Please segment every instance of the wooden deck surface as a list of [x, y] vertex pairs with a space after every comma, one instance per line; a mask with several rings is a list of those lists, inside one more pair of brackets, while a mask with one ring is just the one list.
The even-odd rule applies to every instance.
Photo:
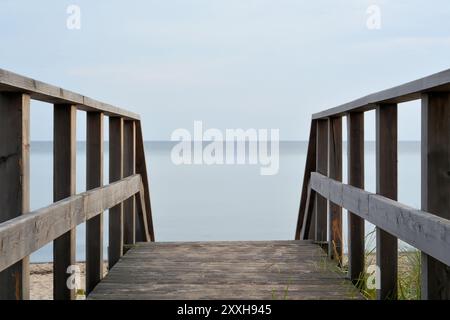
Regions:
[[345, 279], [344, 274], [336, 269], [333, 262], [329, 261], [324, 251], [317, 245], [307, 241], [265, 241], [261, 242], [204, 242], [140, 243], [127, 252], [89, 296], [89, 299], [255, 299], [361, 299], [360, 295], [349, 281]]

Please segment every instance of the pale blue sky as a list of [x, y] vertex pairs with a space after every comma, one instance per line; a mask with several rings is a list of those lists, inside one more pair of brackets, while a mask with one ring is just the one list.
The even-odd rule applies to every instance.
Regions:
[[[314, 0], [170, 0], [122, 1], [0, 0], [0, 67], [69, 89], [142, 114], [145, 140], [168, 140], [173, 129], [182, 127], [192, 130], [194, 120], [203, 120], [205, 127], [230, 128], [279, 128], [281, 139], [307, 139], [311, 114], [335, 106], [366, 94], [450, 68], [450, 5], [448, 0]], [[51, 140], [51, 108], [41, 104], [33, 104], [32, 139]], [[400, 140], [416, 140], [420, 139], [418, 109], [416, 104], [400, 110]], [[67, 7], [70, 3], [81, 6], [81, 30], [66, 29]], [[369, 30], [366, 26], [368, 5], [381, 6], [382, 30]], [[368, 130], [367, 139], [373, 139], [373, 130]]]

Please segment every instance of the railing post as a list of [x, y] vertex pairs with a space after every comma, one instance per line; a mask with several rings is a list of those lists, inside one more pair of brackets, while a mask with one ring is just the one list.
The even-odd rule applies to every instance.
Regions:
[[[135, 197], [135, 242], [147, 242], [147, 232], [144, 223], [148, 225], [148, 218], [146, 214], [147, 211], [147, 205], [145, 202], [142, 204], [140, 200], [141, 199], [140, 195], [137, 197]], [[144, 181], [143, 168], [142, 161], [146, 162], [143, 154], [142, 154], [144, 150], [142, 136], [140, 136], [141, 132], [138, 132], [138, 126], [140, 129], [140, 125], [138, 125], [138, 122], [135, 122], [135, 172], [141, 175], [141, 180]], [[142, 199], [146, 198], [143, 191], [143, 195]], [[149, 204], [148, 208], [150, 208]], [[151, 211], [149, 214], [151, 215]]]
[[[109, 181], [110, 183], [118, 181], [123, 178], [124, 142], [124, 122], [123, 118], [117, 117], [109, 117]], [[123, 219], [123, 204], [121, 203], [109, 209], [109, 237], [108, 260], [109, 270], [114, 266], [123, 254], [124, 234], [123, 228], [124, 224]]]
[[[328, 119], [322, 119], [317, 121], [317, 132], [316, 155], [316, 168], [317, 172], [327, 176], [328, 174]], [[317, 194], [315, 198], [316, 199], [315, 208], [315, 236], [314, 240], [318, 242], [325, 243], [327, 240], [327, 199], [318, 194]]]
[[[376, 111], [376, 189], [377, 193], [393, 200], [397, 200], [397, 160], [398, 155], [397, 150], [397, 104], [383, 104], [377, 106]], [[398, 243], [397, 238], [388, 233], [380, 228], [376, 228], [376, 251], [378, 271], [380, 272], [379, 278], [380, 282], [377, 289], [377, 299], [397, 299]]]
[[[10, 93], [0, 93], [0, 212], [0, 223], [12, 219], [25, 213], [29, 212], [29, 160], [30, 148], [29, 133], [30, 97], [24, 94]], [[0, 273], [0, 300], [10, 300], [29, 299], [29, 259], [28, 257], [11, 266]]]
[[[422, 210], [435, 214], [446, 219], [450, 219], [450, 93], [430, 93], [422, 95], [422, 145], [421, 178]], [[450, 300], [450, 267], [444, 264], [430, 256], [422, 253], [422, 298], [435, 300], [440, 299]]]
[[[147, 172], [147, 168], [145, 158], [145, 149], [142, 129], [140, 121], [136, 121], [136, 173], [140, 174], [144, 188], [144, 193], [145, 207], [147, 215], [143, 218], [147, 219], [147, 224], [149, 232], [150, 237], [150, 241], [155, 241], [155, 236], [153, 224], [152, 214], [150, 200], [150, 194], [148, 177]], [[142, 231], [140, 234], [140, 240], [142, 240]]]
[[[310, 229], [315, 217], [305, 217], [306, 214], [308, 214], [308, 206], [310, 205], [314, 206], [314, 203], [307, 203], [308, 197], [308, 187], [310, 179], [311, 172], [315, 172], [316, 164], [316, 144], [317, 124], [317, 120], [312, 120], [311, 123], [310, 133], [308, 145], [307, 155], [304, 173], [303, 181], [300, 204], [295, 237], [295, 240], [305, 240], [304, 238], [309, 238], [309, 231], [304, 233], [303, 230], [305, 227], [303, 224], [305, 219], [310, 222], [309, 227]], [[310, 215], [314, 216], [313, 209]], [[310, 200], [316, 197], [314, 195]], [[303, 232], [303, 238], [302, 237], [302, 232]]]
[[[87, 112], [87, 117], [86, 154], [87, 158], [86, 167], [86, 189], [88, 190], [103, 186], [103, 114], [99, 112]], [[103, 277], [103, 214], [99, 214], [86, 222], [86, 294], [90, 293]]]
[[[53, 185], [54, 203], [75, 194], [76, 188], [76, 107], [71, 105], [57, 104], [54, 107], [54, 158]], [[70, 267], [75, 265], [76, 245], [75, 246], [76, 234], [76, 227], [55, 240], [53, 246], [54, 264], [53, 269], [54, 275], [53, 284], [54, 300], [64, 300], [75, 299], [76, 293], [74, 287], [68, 287], [67, 282], [70, 275]]]
[[[135, 130], [135, 122], [131, 120], [126, 120], [124, 123], [124, 177], [126, 177], [135, 174], [135, 153], [136, 147]], [[135, 245], [136, 226], [135, 207], [135, 196], [132, 196], [124, 202], [124, 238], [125, 252], [128, 245]]]
[[[348, 164], [348, 184], [364, 190], [364, 112], [347, 113], [347, 142]], [[361, 280], [361, 277], [364, 271], [365, 260], [365, 233], [364, 220], [349, 211], [348, 216], [348, 256], [349, 260], [348, 265], [348, 276], [354, 284]]]
[[[342, 182], [342, 117], [333, 117], [328, 120], [328, 173], [329, 178]], [[329, 236], [330, 238], [328, 248], [328, 254], [330, 258], [336, 260], [341, 266], [343, 253], [342, 224], [342, 208], [328, 200], [329, 206]]]

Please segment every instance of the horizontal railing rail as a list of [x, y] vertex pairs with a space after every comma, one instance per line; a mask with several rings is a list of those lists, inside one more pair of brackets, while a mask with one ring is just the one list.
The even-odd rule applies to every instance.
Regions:
[[313, 114], [312, 119], [320, 119], [330, 117], [346, 115], [349, 112], [363, 112], [376, 109], [378, 104], [385, 104], [402, 103], [420, 99], [424, 93], [431, 92], [450, 92], [450, 69], [443, 71], [399, 86], [398, 86], [375, 93], [366, 96], [348, 103], [321, 112]]
[[[421, 291], [423, 299], [450, 299], [449, 246], [450, 196], [450, 70], [442, 72], [364, 97], [331, 109], [316, 113], [312, 117], [310, 134], [302, 187], [295, 239], [311, 239], [327, 247], [330, 258], [335, 259], [340, 266], [343, 262], [343, 247], [342, 208], [348, 209], [348, 277], [355, 283], [361, 283], [361, 278], [367, 273], [365, 251], [365, 221], [373, 222], [376, 229], [377, 299], [394, 299], [398, 297], [398, 238], [421, 250]], [[397, 202], [398, 188], [398, 103], [421, 99], [421, 210], [412, 209]], [[365, 111], [375, 110], [376, 152], [376, 195], [364, 191], [365, 162], [364, 157], [364, 119]], [[343, 143], [342, 120], [345, 116], [347, 123], [347, 163], [348, 185], [342, 184]]]
[[430, 213], [413, 208], [390, 199], [331, 179], [318, 173], [312, 173], [310, 189], [315, 191], [330, 201], [388, 232], [394, 236], [444, 263], [450, 266], [450, 220], [442, 218]]
[[[140, 175], [136, 174], [105, 186], [94, 189], [75, 195], [54, 203], [44, 208], [29, 213], [7, 221], [0, 224], [0, 272], [26, 257], [75, 227], [95, 217], [101, 213], [128, 199], [135, 194], [139, 194], [139, 206], [145, 207], [143, 195], [143, 185]], [[150, 241], [150, 236], [147, 225], [145, 214], [145, 210], [142, 210], [139, 218], [144, 226], [142, 238], [146, 241]]]
[[140, 120], [139, 115], [134, 113], [90, 98], [82, 95], [53, 85], [20, 75], [14, 73], [0, 68], [0, 92], [18, 92], [28, 94], [32, 99], [55, 104], [67, 104], [76, 105], [79, 110], [88, 111], [94, 111], [101, 112], [108, 116], [112, 116], [123, 117], [132, 120]]

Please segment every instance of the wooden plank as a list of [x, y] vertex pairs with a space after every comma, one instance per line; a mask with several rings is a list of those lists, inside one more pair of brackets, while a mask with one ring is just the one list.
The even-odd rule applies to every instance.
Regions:
[[[135, 121], [124, 121], [124, 177], [130, 176], [135, 174], [135, 157], [136, 153], [135, 126]], [[135, 244], [136, 234], [135, 202], [135, 198], [136, 197], [132, 196], [124, 202], [123, 206], [124, 216], [124, 245], [130, 245]]]
[[61, 104], [76, 105], [78, 109], [86, 111], [93, 111], [102, 112], [109, 116], [120, 116], [129, 119], [139, 120], [139, 115], [129, 111], [121, 109], [111, 105], [101, 102], [95, 100], [77, 93], [73, 92], [36, 80], [2, 69], [0, 69], [0, 92], [13, 92], [28, 93], [32, 99], [38, 100], [54, 104]]
[[[141, 175], [144, 188], [142, 196], [145, 205], [146, 219], [146, 223], [147, 227], [150, 237], [151, 241], [155, 241], [155, 237], [153, 223], [151, 208], [150, 195], [149, 183], [148, 179], [145, 153], [145, 149], [141, 123], [140, 121], [136, 121], [136, 173]], [[141, 230], [138, 241], [143, 241], [142, 236], [147, 237], [146, 232]], [[143, 221], [137, 225], [143, 226]], [[141, 206], [137, 207], [141, 208]], [[141, 209], [138, 210], [142, 211]]]
[[[109, 117], [109, 182], [112, 183], [121, 180], [123, 177], [123, 152], [124, 142], [123, 138], [124, 120], [118, 117]], [[123, 204], [121, 203], [109, 210], [109, 236], [108, 259], [109, 270], [114, 266], [123, 254], [123, 224], [124, 226], [123, 217]]]
[[[29, 137], [30, 133], [29, 123], [30, 111], [30, 96], [23, 94], [10, 94], [0, 93], [0, 209], [0, 223], [4, 222], [29, 212], [29, 186], [30, 180], [29, 169], [30, 165], [29, 161], [30, 153]], [[12, 300], [29, 299], [29, 258], [25, 255], [23, 259], [0, 273], [0, 300]], [[0, 247], [4, 246], [5, 242], [0, 242]]]
[[[423, 96], [422, 101], [422, 173], [421, 179], [422, 209], [445, 219], [450, 219], [450, 102], [450, 93], [431, 93]], [[422, 253], [422, 297], [425, 299], [442, 299], [446, 300], [450, 299], [450, 276], [449, 267], [432, 257]], [[448, 232], [445, 236], [440, 233], [443, 236], [448, 237]]]
[[349, 211], [356, 214], [364, 219], [368, 218], [369, 212], [369, 193], [361, 193], [361, 189], [348, 185], [342, 185], [343, 198], [343, 202], [342, 206]]
[[435, 92], [439, 91], [444, 92], [450, 91], [450, 69], [444, 71], [392, 88], [375, 93], [366, 96], [342, 105], [314, 114], [312, 119], [321, 119], [333, 116], [342, 116], [349, 112], [361, 112], [376, 109], [377, 105], [381, 103], [386, 104], [395, 104], [420, 99], [422, 94], [431, 91]]
[[[438, 216], [430, 213], [412, 208], [398, 202], [382, 196], [376, 195], [361, 189], [343, 184], [341, 188], [344, 200], [342, 207], [352, 212], [361, 218], [366, 220], [416, 248], [426, 253], [447, 265], [450, 265], [450, 236], [450, 220]], [[332, 183], [326, 182], [330, 178], [314, 172], [311, 176], [311, 188], [318, 192], [322, 192], [322, 195], [337, 192], [339, 182]], [[326, 185], [330, 188], [335, 188], [336, 190], [313, 189], [319, 185]]]
[[[342, 117], [336, 118], [329, 118], [328, 123], [328, 176], [334, 180], [342, 182]], [[336, 260], [340, 265], [342, 264], [343, 250], [342, 218], [342, 208], [335, 203], [339, 202], [335, 200], [329, 202], [329, 238], [328, 253], [330, 258]], [[330, 200], [333, 200], [333, 195], [330, 194]], [[338, 195], [342, 195], [341, 191]]]
[[0, 271], [8, 267], [42, 247], [57, 238], [63, 235], [85, 221], [94, 218], [104, 211], [113, 207], [127, 199], [132, 195], [138, 193], [142, 187], [140, 175], [135, 175], [114, 183], [78, 194], [57, 202], [49, 206], [7, 221], [0, 225]]
[[[397, 104], [385, 104], [377, 107], [376, 112], [376, 184], [377, 194], [381, 195], [397, 201], [397, 160], [398, 156], [397, 147]], [[396, 238], [381, 228], [376, 227], [376, 244], [377, 266], [380, 273], [380, 282], [377, 286], [377, 299], [397, 299], [397, 293], [398, 253], [398, 242]]]
[[[348, 157], [348, 184], [358, 188], [364, 189], [364, 113], [349, 113], [347, 116], [347, 139], [348, 143], [347, 147]], [[350, 211], [348, 213], [348, 273], [349, 278], [355, 283], [359, 281], [364, 271], [365, 259], [365, 233], [364, 220]]]
[[[328, 120], [318, 120], [317, 123], [316, 162], [316, 168], [317, 172], [327, 176], [328, 172]], [[315, 205], [315, 235], [314, 240], [321, 242], [327, 242], [327, 199], [321, 195], [317, 195]]]
[[[54, 118], [53, 179], [53, 197], [55, 202], [73, 195], [76, 193], [76, 107], [71, 105], [64, 105], [56, 104], [54, 107]], [[67, 271], [69, 267], [75, 265], [76, 261], [75, 255], [76, 247], [76, 229], [74, 228], [55, 239], [53, 246], [53, 255], [54, 259], [53, 270], [54, 275], [53, 280], [53, 291], [55, 300], [67, 300], [75, 298], [75, 290], [67, 288], [67, 280], [70, 275]]]
[[[300, 204], [298, 218], [296, 230], [295, 239], [298, 240], [302, 239], [300, 234], [303, 227], [303, 222], [305, 219], [305, 212], [307, 209], [306, 205], [309, 181], [311, 173], [316, 171], [316, 145], [317, 125], [317, 121], [311, 121], [310, 133], [306, 161], [304, 173], [302, 189]], [[308, 233], [305, 234], [308, 235]]]
[[150, 299], [352, 299], [361, 299], [360, 295], [350, 282], [344, 279], [344, 274], [336, 272], [335, 264], [328, 259], [320, 247], [309, 242], [299, 241], [278, 241], [248, 242], [240, 241], [238, 242], [174, 243], [141, 243], [130, 249], [88, 297], [88, 299]]
[[[88, 112], [87, 117], [86, 154], [87, 158], [86, 165], [86, 190], [94, 189], [103, 185], [103, 114], [98, 112]], [[103, 214], [101, 213], [86, 222], [86, 292], [89, 293], [99, 283], [103, 276]]]
[[411, 208], [407, 206], [386, 198], [371, 196], [369, 202], [370, 207], [368, 220], [373, 223], [378, 225], [383, 229], [416, 248], [425, 252], [446, 264], [450, 266], [450, 244], [448, 238], [450, 222], [447, 220], [426, 212]]
[[[105, 292], [100, 292], [91, 299], [96, 300], [177, 300], [183, 298], [189, 300], [261, 300], [273, 300], [277, 299], [282, 300], [335, 300], [362, 299], [350, 290], [339, 290], [336, 284], [327, 291], [321, 290], [324, 285], [289, 285], [284, 284], [275, 286], [271, 284], [261, 285], [236, 284], [232, 285], [211, 285], [207, 287], [203, 285], [188, 284], [184, 285], [156, 285], [147, 283], [140, 287], [134, 287], [130, 289], [124, 288], [117, 288], [117, 292], [113, 293], [115, 287], [111, 288]], [[136, 291], [140, 292], [139, 296]], [[288, 287], [288, 292], [285, 291]]]

